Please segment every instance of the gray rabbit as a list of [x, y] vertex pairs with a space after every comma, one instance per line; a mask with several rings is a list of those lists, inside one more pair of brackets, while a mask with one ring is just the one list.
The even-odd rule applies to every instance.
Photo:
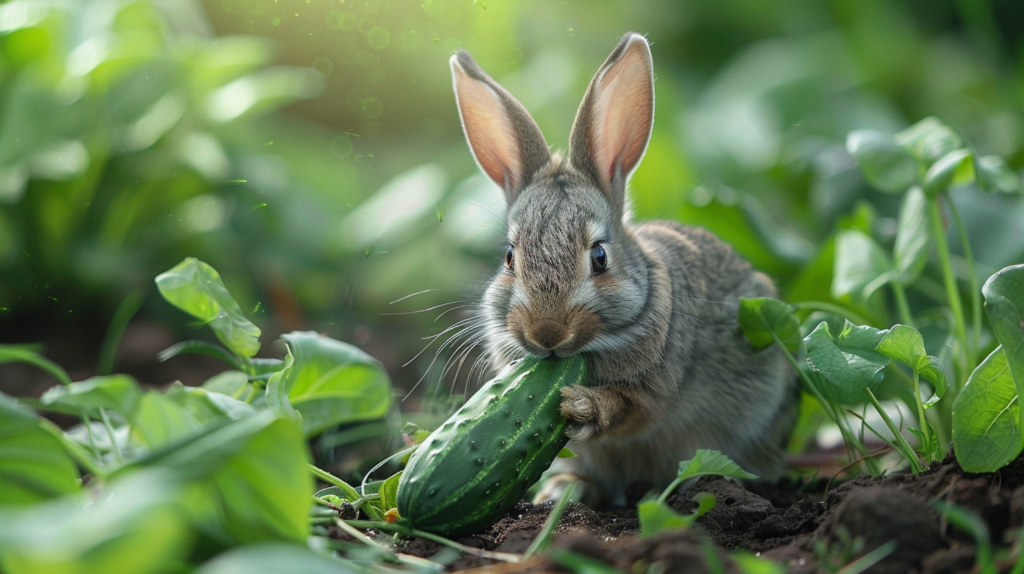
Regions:
[[450, 59], [458, 107], [467, 140], [480, 168], [503, 189], [507, 202], [508, 241], [504, 264], [485, 293], [486, 345], [494, 369], [524, 355], [587, 355], [591, 374], [589, 385], [565, 388], [561, 410], [571, 423], [568, 432], [576, 458], [559, 459], [537, 499], [558, 498], [569, 481], [583, 481], [589, 501], [603, 497], [622, 504], [626, 486], [633, 481], [664, 486], [675, 478], [680, 460], [690, 459], [699, 448], [719, 449], [752, 473], [771, 480], [783, 474], [782, 446], [796, 417], [797, 385], [791, 369], [774, 349], [756, 353], [737, 328], [738, 297], [775, 296], [774, 284], [710, 232], [669, 221], [631, 223], [625, 184], [643, 156], [653, 127], [654, 83], [651, 51], [644, 36], [626, 34], [593, 78], [573, 124], [567, 157], [551, 152], [535, 121], [515, 98], [488, 76], [464, 50]]

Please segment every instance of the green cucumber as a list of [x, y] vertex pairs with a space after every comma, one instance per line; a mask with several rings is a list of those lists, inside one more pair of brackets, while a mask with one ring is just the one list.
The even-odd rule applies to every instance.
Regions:
[[471, 399], [420, 445], [411, 457], [398, 485], [397, 504], [401, 520], [414, 528], [447, 536], [456, 536], [478, 531], [492, 523], [516, 504], [527, 490], [550, 465], [567, 441], [564, 431], [568, 421], [560, 412], [561, 389], [572, 384], [583, 384], [587, 360], [577, 355], [563, 359], [524, 359], [510, 366], [479, 390]]

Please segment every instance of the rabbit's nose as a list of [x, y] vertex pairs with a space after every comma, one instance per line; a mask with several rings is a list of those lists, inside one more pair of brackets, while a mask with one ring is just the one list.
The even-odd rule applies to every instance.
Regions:
[[528, 342], [545, 350], [553, 350], [557, 348], [571, 340], [573, 335], [564, 324], [550, 320], [540, 320], [525, 330], [524, 335]]

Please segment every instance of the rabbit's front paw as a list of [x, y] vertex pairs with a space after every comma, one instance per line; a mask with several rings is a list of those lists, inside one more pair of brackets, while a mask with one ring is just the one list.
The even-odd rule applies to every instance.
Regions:
[[570, 421], [570, 425], [566, 428], [566, 434], [572, 441], [585, 441], [604, 430], [607, 425], [603, 424], [599, 397], [594, 390], [578, 385], [572, 385], [561, 389], [562, 400], [561, 405], [561, 412]]

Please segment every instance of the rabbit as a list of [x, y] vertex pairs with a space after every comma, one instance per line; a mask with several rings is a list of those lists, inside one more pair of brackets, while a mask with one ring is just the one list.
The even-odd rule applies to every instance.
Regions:
[[586, 499], [623, 504], [626, 487], [634, 482], [663, 487], [676, 478], [679, 462], [693, 457], [696, 449], [717, 449], [763, 479], [775, 479], [786, 471], [781, 450], [795, 420], [799, 391], [794, 374], [777, 349], [755, 352], [737, 326], [738, 298], [776, 296], [774, 284], [711, 232], [670, 221], [631, 222], [626, 184], [645, 152], [653, 128], [654, 82], [651, 51], [645, 37], [630, 32], [623, 37], [589, 84], [572, 127], [568, 155], [551, 152], [540, 130], [523, 106], [480, 68], [466, 50], [455, 52], [450, 61], [458, 110], [470, 149], [481, 170], [503, 190], [507, 205], [507, 245], [502, 266], [483, 294], [486, 356], [494, 370], [526, 355], [563, 357], [584, 353], [589, 367], [587, 384], [564, 387], [560, 408], [570, 423], [566, 432], [576, 457], [557, 459], [535, 502], [560, 497], [570, 481], [583, 484]]

